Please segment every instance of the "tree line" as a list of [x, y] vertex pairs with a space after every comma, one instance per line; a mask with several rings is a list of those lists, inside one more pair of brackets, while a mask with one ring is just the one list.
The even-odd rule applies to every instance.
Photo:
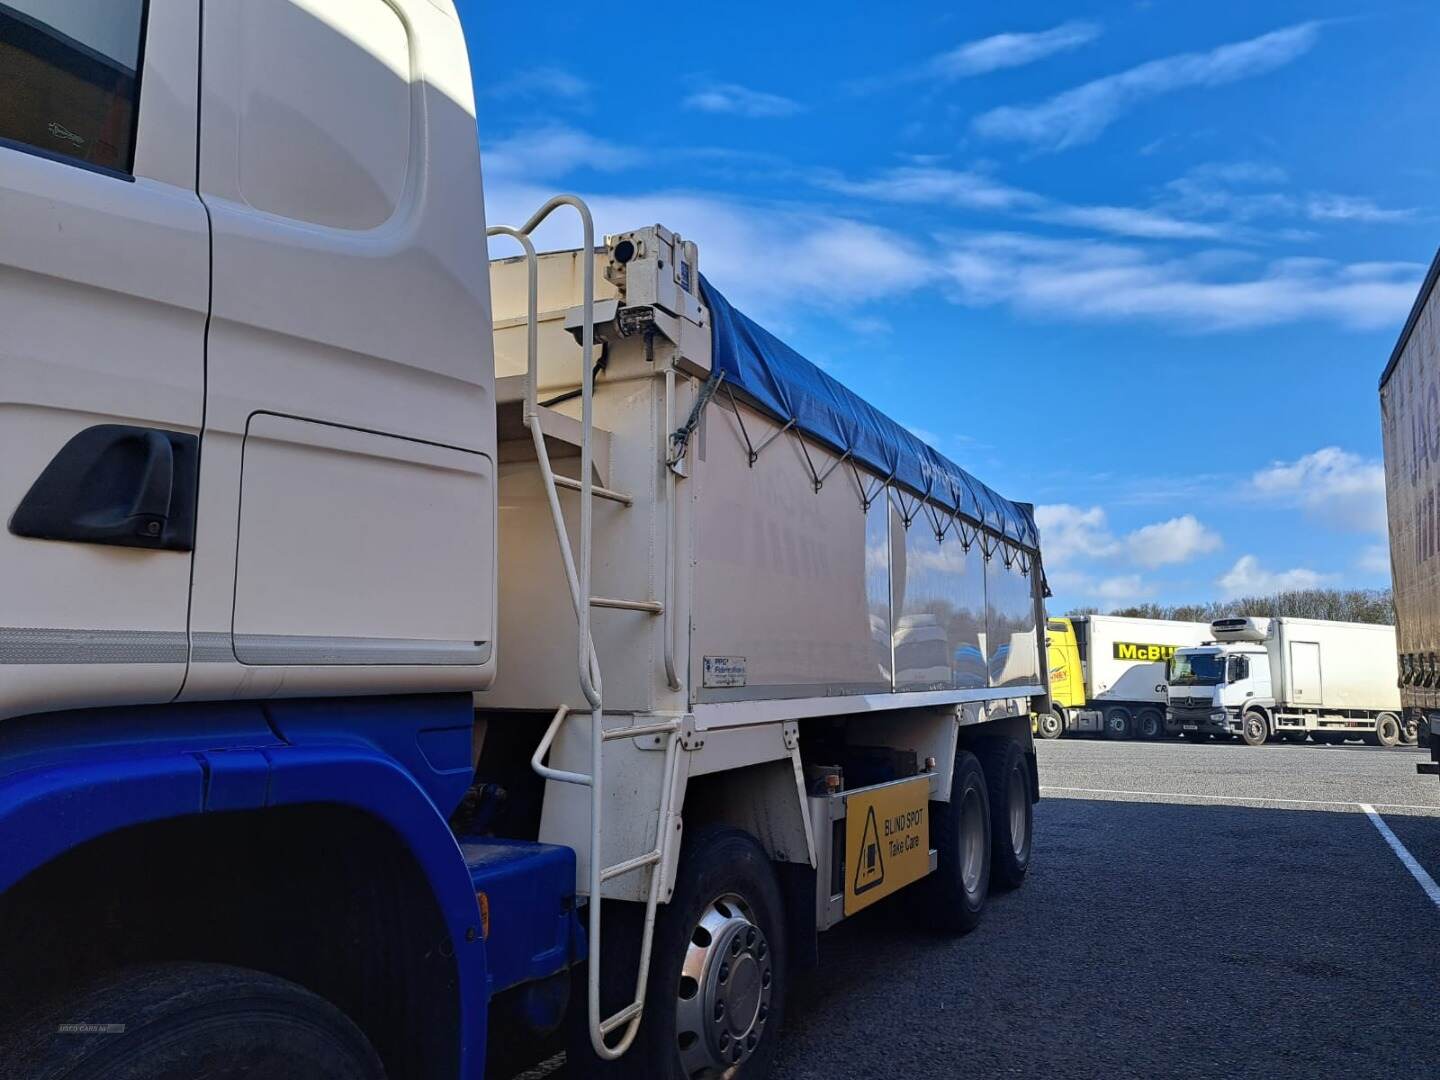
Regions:
[[[1144, 603], [1110, 610], [1107, 614], [1124, 617], [1199, 622], [1211, 622], [1220, 618], [1247, 616], [1270, 617], [1295, 617], [1377, 624], [1394, 624], [1395, 616], [1391, 589], [1373, 590], [1304, 589], [1280, 592], [1265, 596], [1238, 597], [1232, 600], [1170, 605]], [[1075, 616], [1101, 613], [1098, 607], [1072, 609], [1068, 614]]]

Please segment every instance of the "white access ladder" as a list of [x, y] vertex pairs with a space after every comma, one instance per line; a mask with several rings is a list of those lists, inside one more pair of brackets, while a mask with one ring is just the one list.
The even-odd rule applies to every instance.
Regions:
[[[630, 495], [593, 483], [594, 222], [586, 204], [574, 195], [558, 195], [545, 202], [522, 227], [492, 226], [486, 235], [511, 237], [524, 249], [528, 274], [527, 335], [527, 371], [522, 409], [524, 423], [531, 433], [578, 627], [578, 680], [590, 713], [590, 772], [563, 771], [544, 764], [552, 744], [571, 712], [568, 705], [560, 705], [531, 758], [532, 769], [546, 780], [591, 788], [591, 824], [588, 855], [588, 1025], [592, 1048], [600, 1058], [611, 1061], [623, 1055], [634, 1041], [641, 1023], [664, 860], [668, 853], [680, 721], [674, 718], [607, 730], [603, 726], [603, 682], [590, 626], [593, 608], [619, 609], [653, 615], [667, 614], [660, 601], [599, 597], [591, 594], [593, 500], [598, 496], [628, 508], [635, 502]], [[538, 360], [538, 260], [531, 234], [562, 205], [576, 209], [583, 227], [582, 371], [579, 481], [554, 475], [537, 402]], [[611, 865], [602, 865], [604, 786], [604, 747], [607, 742], [646, 736], [663, 737], [665, 753], [655, 839], [650, 851]], [[600, 987], [602, 887], [606, 881], [652, 868], [646, 903], [636, 985], [632, 1002], [607, 1018], [601, 1015]], [[558, 493], [560, 487], [579, 492], [579, 555], [572, 550]], [[620, 1028], [624, 1030], [616, 1045], [607, 1045], [606, 1039]]]

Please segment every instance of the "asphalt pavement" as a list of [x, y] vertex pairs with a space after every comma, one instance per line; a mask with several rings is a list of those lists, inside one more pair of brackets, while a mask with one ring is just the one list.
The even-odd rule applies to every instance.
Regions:
[[1434, 1000], [1440, 985], [1440, 910], [1363, 807], [1370, 806], [1399, 846], [1434, 878], [1440, 879], [1440, 783], [1414, 772], [1420, 750], [1316, 746], [1110, 742], [1067, 739], [1039, 746], [1043, 800], [1036, 809], [1034, 866], [1021, 890], [992, 897], [980, 928], [962, 939], [937, 939], [915, 930], [898, 895], [822, 936], [820, 967], [797, 977], [774, 1079], [1019, 1077], [1058, 1078], [1413, 1078], [1440, 1076]]

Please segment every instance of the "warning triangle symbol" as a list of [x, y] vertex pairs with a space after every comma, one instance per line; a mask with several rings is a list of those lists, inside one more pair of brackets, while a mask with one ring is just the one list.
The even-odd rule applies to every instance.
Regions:
[[853, 892], [857, 896], [884, 883], [885, 871], [874, 807], [869, 808], [857, 860]]

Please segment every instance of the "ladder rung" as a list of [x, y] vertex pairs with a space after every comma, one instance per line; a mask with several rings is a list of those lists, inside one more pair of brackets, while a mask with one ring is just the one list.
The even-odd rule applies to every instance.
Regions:
[[591, 606], [595, 607], [635, 611], [656, 615], [663, 614], [663, 605], [660, 601], [648, 600], [636, 600], [591, 596], [590, 601]]
[[607, 741], [673, 732], [680, 727], [680, 722], [677, 718], [654, 723], [625, 728], [605, 729], [602, 740]]
[[602, 869], [601, 874], [602, 882], [636, 871], [654, 863], [658, 863], [661, 857], [661, 850], [657, 848], [645, 854]]
[[[591, 490], [595, 497], [619, 503], [628, 507], [634, 504], [634, 496], [628, 493], [618, 491], [594, 484]], [[557, 486], [577, 491], [581, 491], [581, 481], [560, 475], [554, 475], [554, 481]]]
[[640, 1014], [643, 1004], [639, 1002], [635, 1002], [600, 1023], [600, 1027], [603, 1034], [608, 1035], [616, 1029]]

